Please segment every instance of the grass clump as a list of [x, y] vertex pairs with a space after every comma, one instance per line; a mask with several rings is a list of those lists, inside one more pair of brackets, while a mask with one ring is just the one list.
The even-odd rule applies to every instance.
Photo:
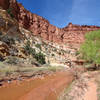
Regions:
[[19, 60], [18, 58], [13, 56], [9, 56], [6, 60], [5, 62], [8, 64], [15, 65], [16, 65], [21, 62]]
[[62, 69], [59, 67], [54, 67], [56, 66], [52, 67], [54, 66], [50, 67], [52, 66], [44, 67], [45, 66], [40, 67], [26, 66], [22, 67], [24, 66], [16, 65], [10, 65], [6, 63], [0, 62], [0, 79], [7, 77], [5, 76], [9, 76], [10, 79], [11, 77], [10, 76], [14, 77], [13, 78], [17, 77], [21, 75], [26, 76], [30, 76], [40, 74], [43, 72], [44, 73], [45, 72], [49, 73], [47, 72], [56, 72], [58, 70], [62, 70], [63, 68]]

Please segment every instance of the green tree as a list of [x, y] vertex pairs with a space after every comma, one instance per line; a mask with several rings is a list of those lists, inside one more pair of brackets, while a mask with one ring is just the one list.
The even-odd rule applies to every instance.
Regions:
[[35, 55], [35, 59], [41, 64], [45, 64], [46, 63], [45, 60], [45, 55], [42, 53], [40, 52]]
[[100, 30], [96, 31], [89, 32], [89, 33], [85, 35], [85, 41], [82, 45], [80, 49], [80, 53], [82, 54], [82, 58], [93, 64], [97, 65], [96, 66], [100, 65]]

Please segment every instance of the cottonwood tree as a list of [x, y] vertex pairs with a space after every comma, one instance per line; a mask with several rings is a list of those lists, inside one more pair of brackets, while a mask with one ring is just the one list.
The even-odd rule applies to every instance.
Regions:
[[100, 30], [96, 31], [89, 32], [89, 33], [85, 35], [85, 42], [81, 45], [80, 52], [82, 54], [82, 58], [91, 63], [95, 66], [93, 67], [98, 67], [100, 64]]

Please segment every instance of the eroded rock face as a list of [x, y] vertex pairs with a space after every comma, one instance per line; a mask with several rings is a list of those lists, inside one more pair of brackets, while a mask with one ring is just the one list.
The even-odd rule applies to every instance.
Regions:
[[9, 56], [9, 49], [8, 45], [3, 42], [0, 41], [0, 56], [3, 57]]
[[51, 25], [47, 20], [35, 14], [33, 14], [28, 11], [20, 4], [16, 3], [17, 7], [16, 6], [13, 6], [17, 8], [13, 8], [18, 10], [15, 10], [17, 13], [14, 14], [18, 17], [16, 17], [19, 22], [19, 25], [33, 32], [34, 35], [40, 35], [43, 39], [58, 43], [60, 43], [75, 45], [75, 44], [77, 45], [83, 42], [84, 40], [84, 36], [86, 32], [87, 34], [87, 32], [100, 29], [100, 27], [94, 26], [85, 26], [73, 25], [72, 23], [68, 23], [70, 24], [64, 28], [61, 29], [56, 27], [56, 26]]
[[69, 23], [69, 25], [61, 30], [64, 30], [63, 41], [63, 43], [68, 43], [76, 46], [77, 45], [83, 43], [85, 39], [85, 37], [84, 37], [86, 33], [90, 32], [91, 31], [99, 30], [100, 28], [100, 27], [96, 26], [89, 26], [85, 25], [79, 26], [81, 25], [75, 25], [71, 23]]
[[[35, 35], [38, 35], [42, 37], [43, 39], [54, 42], [59, 43], [61, 43], [62, 45], [62, 43], [71, 45], [75, 45], [75, 46], [83, 42], [84, 40], [84, 36], [87, 32], [100, 29], [100, 27], [94, 26], [85, 26], [73, 25], [72, 23], [68, 23], [70, 24], [64, 28], [61, 29], [56, 27], [56, 26], [51, 25], [47, 20], [35, 14], [33, 14], [25, 9], [22, 5], [16, 2], [16, 0], [9, 0], [9, 1], [8, 5], [10, 2], [9, 8], [13, 8], [13, 13], [15, 17], [18, 21], [20, 26], [24, 27], [24, 28], [29, 30], [33, 32], [32, 33]], [[0, 0], [3, 2], [4, 1], [8, 1], [6, 0]], [[2, 3], [0, 4], [3, 5]]]
[[21, 38], [22, 40], [23, 36], [20, 31], [19, 29], [19, 25], [16, 19], [10, 17], [10, 15], [4, 10], [0, 9], [0, 34], [2, 35], [6, 35], [7, 33], [8, 36], [12, 36]]
[[10, 5], [9, 0], [0, 0], [0, 6], [4, 9], [8, 9], [9, 7], [9, 3]]
[[10, 5], [11, 8], [16, 9], [18, 9], [13, 11], [15, 11], [14, 14], [19, 23], [20, 26], [25, 28], [26, 29], [27, 29], [33, 32], [34, 35], [38, 35], [42, 37], [43, 39], [48, 40], [53, 42], [62, 43], [62, 36], [63, 34], [62, 29], [57, 28], [57, 27], [52, 25], [45, 19], [40, 16], [39, 16], [35, 14], [33, 14], [26, 10], [21, 4], [16, 4], [16, 3], [14, 4], [18, 6], [16, 7], [15, 5], [13, 8], [14, 3], [12, 6]]

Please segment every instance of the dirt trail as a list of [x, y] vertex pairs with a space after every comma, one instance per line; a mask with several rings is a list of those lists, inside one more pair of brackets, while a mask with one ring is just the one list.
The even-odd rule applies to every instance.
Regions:
[[38, 79], [27, 81], [25, 81], [18, 84], [20, 85], [16, 84], [10, 84], [9, 86], [0, 88], [0, 100], [57, 100], [57, 97], [61, 91], [65, 88], [72, 82], [73, 78], [73, 77], [70, 72], [57, 72], [56, 74], [49, 76], [47, 76], [42, 79]]
[[90, 81], [89, 80], [88, 85], [89, 87], [87, 91], [84, 96], [84, 99], [82, 100], [97, 100], [97, 86], [95, 82], [94, 81], [94, 80]]

